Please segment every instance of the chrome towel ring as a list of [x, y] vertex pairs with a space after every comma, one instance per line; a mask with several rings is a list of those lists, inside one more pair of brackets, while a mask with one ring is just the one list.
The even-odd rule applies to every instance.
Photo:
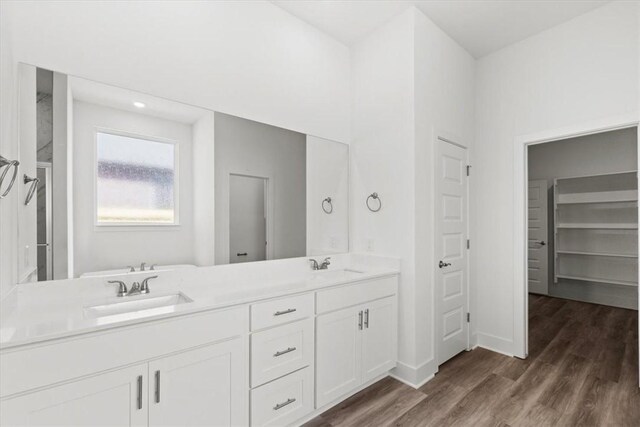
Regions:
[[0, 168], [7, 166], [0, 176], [0, 190], [2, 187], [2, 185], [9, 171], [13, 168], [13, 174], [11, 180], [8, 185], [5, 191], [0, 194], [0, 199], [4, 198], [8, 195], [12, 188], [15, 182], [17, 176], [18, 170], [19, 161], [15, 160], [9, 160], [1, 156], [0, 157]]
[[24, 205], [28, 205], [32, 199], [35, 192], [36, 191], [39, 180], [38, 178], [29, 177], [28, 175], [24, 174], [23, 180], [24, 184], [32, 183], [31, 184], [28, 193], [25, 199]]
[[[380, 211], [382, 207], [382, 203], [380, 198], [376, 192], [374, 192], [367, 197], [366, 202], [367, 208], [372, 212], [376, 212]], [[374, 208], [370, 205], [372, 204], [371, 200], [376, 201], [377, 201], [377, 208]]]
[[332, 201], [331, 197], [326, 197], [322, 202], [322, 207], [323, 211], [327, 214], [331, 214], [333, 212], [333, 208]]

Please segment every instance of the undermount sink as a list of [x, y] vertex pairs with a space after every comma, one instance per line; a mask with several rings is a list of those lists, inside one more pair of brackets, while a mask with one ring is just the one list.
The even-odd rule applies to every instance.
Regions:
[[328, 269], [326, 270], [320, 270], [314, 271], [314, 278], [323, 279], [334, 279], [346, 277], [352, 277], [357, 276], [365, 272], [351, 269], [342, 269], [332, 270]]
[[167, 295], [153, 296], [146, 295], [142, 296], [124, 297], [120, 300], [109, 303], [84, 307], [84, 311], [85, 317], [94, 318], [98, 318], [122, 315], [123, 318], [136, 317], [166, 313], [174, 311], [175, 307], [182, 304], [194, 301], [182, 293], [177, 293]]

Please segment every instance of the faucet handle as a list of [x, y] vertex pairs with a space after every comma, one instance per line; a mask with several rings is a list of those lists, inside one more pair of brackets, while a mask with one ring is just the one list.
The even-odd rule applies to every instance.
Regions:
[[158, 265], [156, 264], [152, 264], [150, 268], [149, 267], [149, 271], [154, 271], [156, 266]]
[[158, 277], [156, 274], [155, 276], [151, 276], [144, 279], [143, 280], [141, 283], [140, 290], [141, 293], [149, 293], [150, 291], [148, 285], [148, 281], [152, 279], [154, 279]]
[[135, 267], [131, 266], [126, 267], [129, 268], [129, 272], [135, 272]]
[[119, 289], [117, 295], [118, 297], [122, 297], [126, 296], [128, 291], [127, 288], [126, 284], [122, 281], [118, 280], [111, 280], [113, 281], [108, 281], [108, 283], [114, 283], [119, 285]]

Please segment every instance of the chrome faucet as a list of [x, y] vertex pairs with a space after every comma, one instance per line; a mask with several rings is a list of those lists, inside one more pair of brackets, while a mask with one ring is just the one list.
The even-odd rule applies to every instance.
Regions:
[[148, 285], [149, 280], [157, 278], [159, 276], [151, 276], [143, 279], [141, 283], [137, 282], [133, 282], [129, 290], [124, 282], [119, 280], [108, 281], [108, 283], [114, 283], [119, 285], [117, 296], [122, 297], [135, 295], [142, 294], [147, 294], [151, 292]]
[[140, 266], [140, 271], [145, 271], [145, 269], [146, 263], [144, 262], [142, 262]]
[[319, 264], [316, 259], [310, 259], [311, 266], [312, 270], [316, 271], [319, 270], [323, 270], [327, 269], [330, 264], [330, 257], [326, 257], [323, 261], [323, 262]]

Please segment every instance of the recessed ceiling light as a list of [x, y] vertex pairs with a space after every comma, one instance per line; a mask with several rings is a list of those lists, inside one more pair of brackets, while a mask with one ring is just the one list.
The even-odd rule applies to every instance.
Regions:
[[134, 101], [133, 104], [135, 107], [139, 108], [143, 108], [147, 105], [143, 103], [144, 102]]

